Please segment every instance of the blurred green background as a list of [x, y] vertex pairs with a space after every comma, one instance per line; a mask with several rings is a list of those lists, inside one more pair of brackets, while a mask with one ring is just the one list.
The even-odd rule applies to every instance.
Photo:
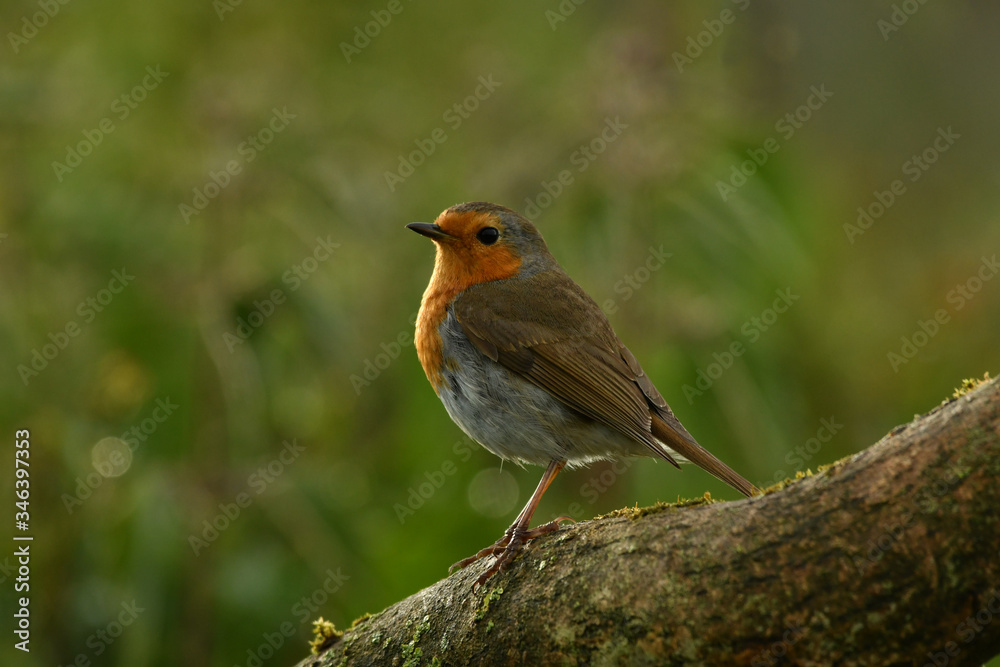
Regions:
[[[683, 2], [447, 4], [418, 3], [99, 2], [38, 3], [18, 0], [0, 7], [4, 38], [0, 68], [0, 342], [6, 371], [0, 378], [4, 436], [31, 429], [32, 653], [15, 652], [8, 630], [0, 647], [3, 665], [286, 665], [306, 655], [310, 620], [321, 615], [343, 626], [435, 582], [457, 560], [494, 541], [512, 520], [542, 473], [500, 462], [461, 435], [428, 385], [412, 347], [412, 321], [433, 264], [433, 245], [402, 227], [468, 199], [494, 201], [530, 214], [565, 268], [600, 304], [686, 426], [700, 441], [760, 486], [858, 451], [949, 395], [962, 378], [999, 370], [1000, 284], [989, 261], [1000, 248], [997, 5], [985, 2], [909, 4], [894, 17], [893, 3]], [[626, 505], [697, 496], [736, 497], [704, 472], [639, 461], [563, 473], [546, 495], [535, 522], [569, 512], [581, 520]], [[4, 628], [14, 608], [12, 556], [0, 558]], [[13, 503], [12, 448], [6, 448], [0, 498]], [[772, 310], [778, 290], [795, 300], [782, 314]]]

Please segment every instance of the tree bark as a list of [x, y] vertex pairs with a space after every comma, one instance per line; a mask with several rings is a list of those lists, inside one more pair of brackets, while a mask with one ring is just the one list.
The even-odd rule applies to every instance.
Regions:
[[979, 665], [1000, 651], [1000, 382], [994, 380], [893, 431], [867, 450], [765, 495], [739, 501], [650, 508], [568, 526], [529, 545], [508, 570], [474, 593], [471, 585], [487, 564], [485, 559], [353, 626], [329, 649], [300, 663], [301, 667], [344, 665], [873, 665]]

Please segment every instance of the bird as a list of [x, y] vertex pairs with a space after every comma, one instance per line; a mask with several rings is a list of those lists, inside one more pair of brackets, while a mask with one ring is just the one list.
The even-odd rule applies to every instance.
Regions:
[[534, 224], [514, 210], [489, 202], [467, 202], [447, 208], [433, 223], [413, 222], [405, 227], [432, 240], [436, 247], [434, 267], [417, 316], [414, 343], [421, 366], [450, 417], [469, 437], [505, 461], [546, 466], [541, 481], [514, 522], [496, 543], [454, 564], [449, 572], [490, 556], [494, 559], [474, 584], [476, 588], [505, 569], [529, 541], [556, 531], [569, 517], [565, 516], [531, 529], [530, 521], [545, 491], [563, 467], [581, 467], [596, 461], [638, 456], [660, 458], [679, 468], [682, 462], [692, 462], [748, 497], [759, 493], [759, 489], [705, 449], [686, 430], [634, 356], [616, 334], [600, 306], [559, 266]]

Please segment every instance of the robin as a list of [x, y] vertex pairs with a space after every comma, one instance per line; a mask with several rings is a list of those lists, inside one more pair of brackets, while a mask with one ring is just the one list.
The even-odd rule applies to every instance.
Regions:
[[657, 457], [677, 466], [690, 461], [747, 496], [758, 493], [757, 488], [699, 445], [683, 426], [631, 353], [616, 335], [600, 307], [567, 274], [550, 253], [535, 225], [511, 209], [485, 202], [469, 202], [446, 209], [434, 223], [413, 222], [406, 227], [436, 242], [436, 258], [432, 277], [423, 297], [416, 325], [415, 346], [425, 374], [453, 420], [468, 435], [501, 459], [547, 466], [540, 483], [517, 518], [498, 542], [451, 566], [461, 568], [490, 555], [494, 561], [476, 583], [477, 587], [507, 566], [528, 541], [557, 530], [564, 516], [532, 529], [529, 523], [546, 489], [564, 466], [577, 467], [596, 461], [629, 456]]

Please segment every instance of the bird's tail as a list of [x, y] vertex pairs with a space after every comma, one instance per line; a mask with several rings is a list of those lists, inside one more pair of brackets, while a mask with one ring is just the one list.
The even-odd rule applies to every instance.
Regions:
[[675, 424], [671, 424], [666, 420], [654, 413], [652, 420], [652, 434], [679, 455], [710, 473], [717, 478], [749, 497], [760, 493], [759, 489], [697, 443], [676, 418], [671, 419]]

